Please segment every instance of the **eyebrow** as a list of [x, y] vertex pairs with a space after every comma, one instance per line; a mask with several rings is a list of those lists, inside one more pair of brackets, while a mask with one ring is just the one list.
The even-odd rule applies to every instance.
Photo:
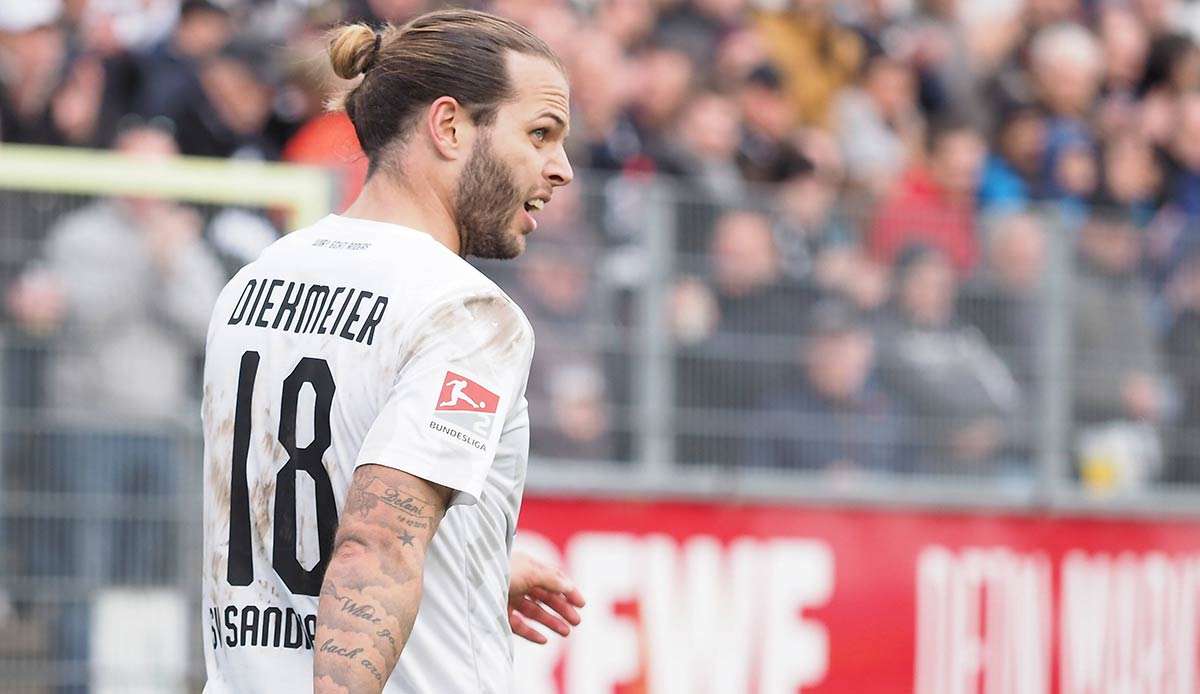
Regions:
[[565, 120], [561, 116], [556, 113], [547, 111], [540, 114], [537, 118], [549, 118], [555, 122], [558, 127], [562, 130], [564, 139], [569, 135], [569, 127]]

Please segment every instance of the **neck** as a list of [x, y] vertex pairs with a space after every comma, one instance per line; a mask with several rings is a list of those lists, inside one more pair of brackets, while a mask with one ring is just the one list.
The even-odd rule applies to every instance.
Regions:
[[461, 254], [461, 241], [451, 208], [431, 179], [415, 181], [403, 176], [391, 175], [381, 171], [371, 176], [352, 205], [342, 215], [346, 217], [390, 223], [403, 226], [427, 233], [456, 254]]

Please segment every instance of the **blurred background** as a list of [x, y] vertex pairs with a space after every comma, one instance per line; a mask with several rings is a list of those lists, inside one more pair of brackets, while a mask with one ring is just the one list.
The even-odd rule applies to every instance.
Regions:
[[[523, 542], [576, 574], [593, 603], [569, 644], [516, 652], [522, 692], [1196, 692], [1200, 555], [1200, 275], [1200, 3], [1181, 0], [500, 0], [468, 4], [522, 21], [560, 53], [571, 75], [574, 185], [559, 191], [521, 260], [480, 264], [528, 313], [539, 339], [528, 390], [534, 429]], [[216, 635], [197, 607], [200, 521], [199, 371], [209, 310], [225, 280], [281, 234], [344, 208], [360, 189], [367, 169], [348, 119], [323, 107], [345, 85], [328, 70], [322, 33], [343, 21], [402, 22], [442, 3], [415, 0], [0, 0], [0, 691], [196, 691], [203, 684], [202, 651]]]

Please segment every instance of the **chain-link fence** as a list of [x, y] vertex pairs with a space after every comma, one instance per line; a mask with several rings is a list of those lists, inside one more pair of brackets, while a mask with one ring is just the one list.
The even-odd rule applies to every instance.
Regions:
[[[1200, 467], [1192, 442], [1200, 425], [1200, 398], [1194, 346], [1200, 336], [1200, 268], [1187, 244], [1163, 251], [1154, 229], [1109, 210], [1026, 209], [967, 219], [962, 229], [914, 214], [900, 226], [905, 244], [880, 243], [896, 231], [867, 203], [839, 196], [817, 177], [800, 177], [779, 188], [726, 190], [716, 181], [670, 181], [635, 175], [582, 175], [547, 208], [526, 255], [510, 263], [479, 263], [529, 314], [539, 341], [527, 392], [533, 415], [531, 489], [918, 503], [1159, 511], [1188, 504]], [[0, 536], [4, 537], [0, 591], [0, 678], [4, 691], [188, 691], [202, 682], [197, 611], [200, 494], [197, 387], [207, 313], [215, 287], [286, 226], [270, 201], [234, 209], [198, 190], [148, 197], [97, 186], [108, 198], [0, 177], [0, 287], [5, 307], [0, 378]]]

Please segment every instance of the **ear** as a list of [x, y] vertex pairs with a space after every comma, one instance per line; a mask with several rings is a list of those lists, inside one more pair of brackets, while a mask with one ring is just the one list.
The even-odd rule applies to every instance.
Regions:
[[435, 151], [443, 158], [449, 160], [457, 160], [469, 152], [474, 126], [465, 108], [451, 96], [441, 96], [427, 108], [425, 126]]

